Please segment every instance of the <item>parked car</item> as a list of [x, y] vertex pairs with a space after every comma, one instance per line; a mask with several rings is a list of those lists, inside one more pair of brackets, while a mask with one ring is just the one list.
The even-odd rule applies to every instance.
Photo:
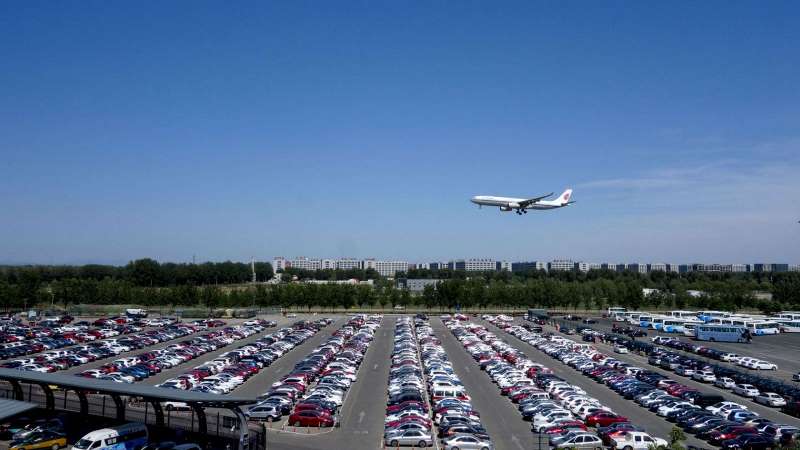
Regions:
[[736, 384], [732, 389], [734, 393], [747, 397], [754, 398], [759, 395], [759, 390], [750, 384]]
[[407, 430], [392, 436], [385, 439], [385, 443], [387, 447], [407, 446], [424, 447], [433, 446], [433, 437], [430, 433], [419, 430]]
[[755, 397], [755, 401], [762, 404], [773, 407], [781, 407], [787, 404], [786, 400], [778, 394], [773, 392], [762, 392]]
[[641, 431], [623, 431], [610, 437], [610, 447], [623, 450], [647, 450], [653, 447], [660, 448], [666, 448], [669, 443], [665, 440], [657, 437], [653, 437], [648, 433]]

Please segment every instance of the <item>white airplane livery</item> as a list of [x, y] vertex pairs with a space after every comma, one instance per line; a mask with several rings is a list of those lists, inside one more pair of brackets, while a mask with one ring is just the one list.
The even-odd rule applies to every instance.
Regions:
[[540, 197], [528, 198], [516, 198], [492, 196], [476, 196], [471, 198], [471, 202], [479, 205], [479, 207], [486, 206], [492, 206], [499, 207], [501, 211], [510, 211], [515, 210], [518, 215], [521, 215], [529, 210], [546, 210], [564, 207], [575, 202], [570, 200], [572, 193], [572, 189], [567, 189], [557, 198], [553, 200], [544, 200], [554, 194], [552, 193]]

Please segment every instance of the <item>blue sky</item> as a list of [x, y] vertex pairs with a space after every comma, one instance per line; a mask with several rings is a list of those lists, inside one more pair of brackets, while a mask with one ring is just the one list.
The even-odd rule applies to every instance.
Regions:
[[[741, 262], [767, 261], [800, 262], [800, 64], [799, 4], [795, 2], [235, 2], [11, 2], [0, 2], [0, 191], [0, 261], [53, 263], [120, 262], [147, 256], [170, 261], [269, 258], [276, 255], [391, 257], [420, 261], [483, 256], [519, 260], [565, 257], [594, 261]], [[574, 187], [575, 207], [523, 216], [474, 207], [467, 200], [475, 194], [535, 196], [569, 187]]]

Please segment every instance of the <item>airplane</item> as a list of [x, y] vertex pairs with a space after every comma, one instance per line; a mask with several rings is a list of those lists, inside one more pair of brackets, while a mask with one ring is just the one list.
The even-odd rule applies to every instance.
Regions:
[[554, 194], [552, 193], [539, 197], [529, 198], [515, 198], [491, 196], [475, 196], [470, 199], [471, 202], [479, 205], [479, 208], [483, 206], [495, 206], [499, 207], [501, 211], [510, 211], [515, 210], [518, 215], [526, 214], [528, 209], [537, 210], [546, 210], [559, 208], [567, 206], [575, 202], [570, 200], [572, 193], [572, 189], [566, 189], [559, 197], [554, 200], [544, 200]]

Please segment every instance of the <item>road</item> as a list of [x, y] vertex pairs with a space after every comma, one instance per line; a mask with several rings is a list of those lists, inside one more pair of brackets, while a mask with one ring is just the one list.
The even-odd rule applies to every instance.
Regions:
[[[571, 384], [579, 386], [586, 391], [588, 395], [596, 398], [604, 405], [609, 407], [617, 413], [629, 418], [636, 424], [641, 426], [654, 435], [668, 440], [672, 424], [656, 414], [624, 398], [606, 386], [595, 382], [589, 378], [584, 376], [578, 371], [541, 351], [529, 344], [524, 342], [486, 321], [477, 320], [490, 330], [524, 353], [532, 360], [551, 368], [555, 374]], [[709, 444], [688, 434], [685, 444], [708, 449]]]

